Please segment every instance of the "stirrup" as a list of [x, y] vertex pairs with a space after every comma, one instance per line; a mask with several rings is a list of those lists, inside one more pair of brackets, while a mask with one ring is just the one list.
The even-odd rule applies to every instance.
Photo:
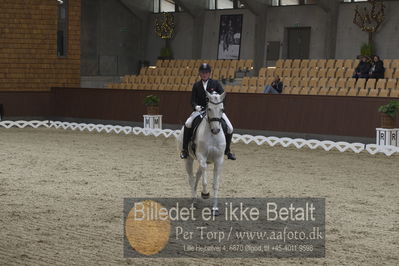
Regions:
[[230, 152], [228, 152], [227, 154], [226, 152], [227, 158], [227, 159], [234, 160], [236, 160], [236, 158], [235, 154], [234, 154]]
[[182, 150], [180, 154], [180, 158], [183, 159], [187, 159], [189, 155], [187, 150]]

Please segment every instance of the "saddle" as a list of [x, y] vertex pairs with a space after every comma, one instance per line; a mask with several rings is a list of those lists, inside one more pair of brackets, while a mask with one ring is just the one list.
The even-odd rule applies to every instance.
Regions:
[[[195, 141], [196, 136], [198, 127], [205, 116], [205, 112], [201, 112], [201, 114], [194, 119], [192, 123], [192, 127], [193, 131], [189, 144], [189, 149], [190, 147], [194, 155], [196, 152], [196, 146], [194, 141]], [[222, 119], [222, 129], [225, 135], [227, 134], [227, 125], [224, 119]]]
[[196, 146], [194, 140], [195, 140], [198, 127], [205, 115], [205, 112], [201, 112], [201, 114], [196, 117], [193, 121], [192, 124], [192, 128], [193, 132], [189, 143], [189, 146], [193, 152], [194, 155], [196, 151]]

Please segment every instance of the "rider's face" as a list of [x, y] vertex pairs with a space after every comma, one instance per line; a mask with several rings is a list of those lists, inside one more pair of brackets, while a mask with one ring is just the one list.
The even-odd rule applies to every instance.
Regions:
[[200, 74], [201, 79], [205, 81], [209, 79], [210, 75], [210, 72], [201, 72], [203, 71], [199, 72], [199, 76]]

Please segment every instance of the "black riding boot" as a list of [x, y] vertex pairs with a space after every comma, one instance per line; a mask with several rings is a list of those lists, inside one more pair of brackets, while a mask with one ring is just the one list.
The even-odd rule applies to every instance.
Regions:
[[236, 160], [236, 156], [232, 153], [231, 154], [230, 147], [230, 146], [233, 134], [229, 134], [227, 133], [225, 134], [226, 140], [226, 144], [225, 155], [227, 155], [227, 158], [231, 160]]
[[181, 152], [180, 157], [182, 159], [186, 159], [189, 155], [188, 149], [188, 145], [192, 135], [192, 129], [185, 126], [184, 125], [183, 140], [183, 148]]

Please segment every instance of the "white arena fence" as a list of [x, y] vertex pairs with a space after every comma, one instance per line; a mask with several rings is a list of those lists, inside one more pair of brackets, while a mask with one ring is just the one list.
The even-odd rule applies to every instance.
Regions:
[[[382, 146], [374, 144], [352, 143], [344, 142], [322, 141], [311, 139], [307, 140], [299, 138], [294, 139], [283, 137], [285, 138], [258, 136], [233, 134], [233, 143], [242, 142], [246, 144], [253, 142], [258, 145], [262, 145], [266, 144], [272, 147], [279, 145], [286, 147], [294, 146], [298, 149], [306, 147], [313, 150], [316, 149], [321, 148], [327, 151], [335, 149], [341, 152], [350, 151], [357, 153], [365, 151], [373, 155], [375, 154], [382, 153], [388, 156], [399, 152], [399, 147], [393, 146]], [[132, 134], [137, 135], [142, 134], [146, 136], [153, 136], [157, 137], [162, 135], [167, 138], [172, 136], [177, 137], [181, 130], [161, 129], [151, 129], [136, 127], [114, 125], [92, 124], [69, 122], [53, 121], [49, 120], [41, 121], [36, 120], [26, 121], [18, 120], [20, 121], [0, 121], [0, 127], [9, 128], [15, 127], [20, 128], [30, 127], [35, 128], [43, 127], [70, 130], [77, 130], [81, 131], [114, 133], [119, 134]]]

